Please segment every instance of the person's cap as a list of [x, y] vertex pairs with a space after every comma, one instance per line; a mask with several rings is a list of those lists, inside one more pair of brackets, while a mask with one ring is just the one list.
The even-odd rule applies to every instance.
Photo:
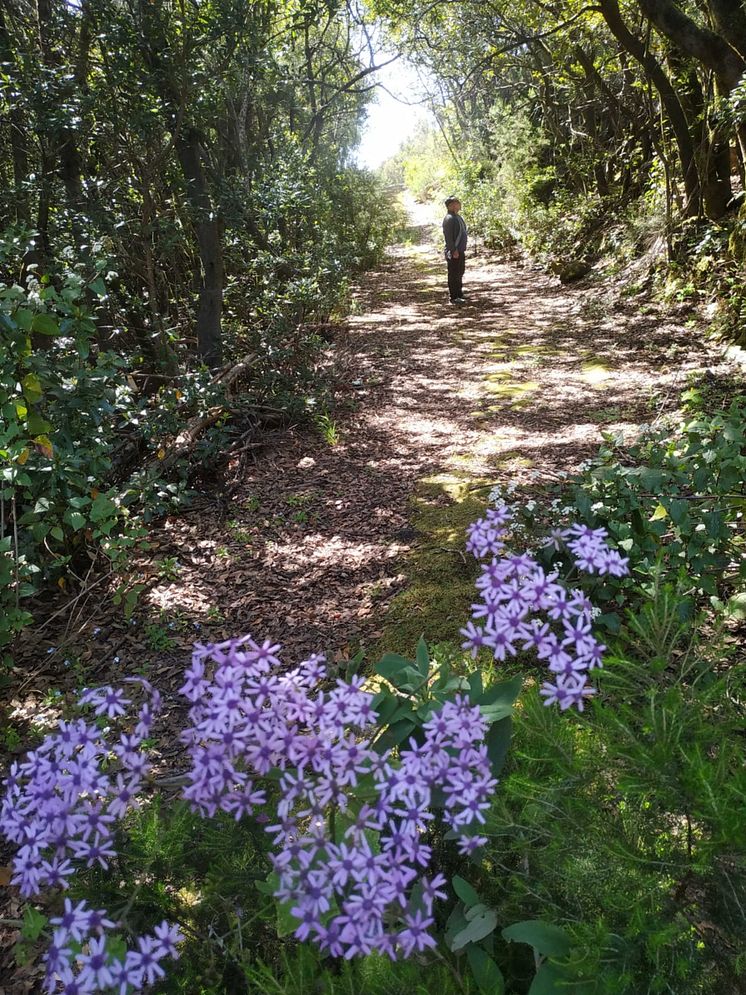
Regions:
[[460, 203], [460, 198], [456, 196], [449, 196], [445, 201], [445, 205], [446, 207], [450, 206], [453, 202], [459, 201]]

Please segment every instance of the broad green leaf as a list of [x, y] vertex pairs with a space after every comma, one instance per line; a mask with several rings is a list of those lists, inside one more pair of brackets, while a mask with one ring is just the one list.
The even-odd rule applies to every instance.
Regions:
[[568, 985], [566, 976], [562, 970], [552, 963], [543, 963], [533, 980], [528, 995], [574, 995], [579, 989], [574, 985]]
[[652, 515], [649, 519], [650, 522], [652, 522], [664, 519], [668, 517], [668, 513], [665, 507], [659, 502]]
[[729, 617], [742, 620], [746, 618], [746, 592], [739, 592], [731, 597], [728, 601], [725, 607], [725, 614]]
[[473, 702], [478, 702], [484, 693], [483, 680], [481, 671], [477, 670], [468, 675], [469, 698]]
[[467, 925], [453, 937], [450, 947], [452, 951], [457, 952], [471, 942], [476, 942], [484, 938], [494, 931], [497, 925], [497, 914], [495, 910], [483, 905], [470, 909], [466, 915]]
[[33, 332], [45, 335], [56, 336], [59, 332], [59, 325], [56, 319], [50, 314], [41, 313], [33, 315], [32, 325], [31, 327]]
[[53, 425], [35, 412], [30, 412], [28, 416], [27, 427], [29, 435], [34, 436], [44, 436], [53, 429]]
[[540, 954], [550, 956], [565, 956], [571, 948], [571, 940], [566, 931], [559, 926], [539, 920], [530, 920], [516, 923], [509, 926], [502, 930], [502, 935], [504, 939], [528, 944], [534, 947]]
[[497, 777], [504, 764], [510, 746], [512, 734], [512, 720], [510, 716], [506, 717], [492, 724], [488, 730], [486, 737], [487, 754], [489, 759], [493, 776]]
[[43, 390], [41, 382], [36, 374], [30, 373], [25, 376], [21, 382], [25, 399], [31, 404], [37, 403], [43, 397]]
[[504, 703], [512, 706], [521, 691], [523, 679], [520, 675], [507, 681], [497, 683], [487, 688], [479, 700], [479, 705], [491, 705], [499, 703]]
[[389, 653], [384, 656], [375, 668], [375, 672], [386, 679], [394, 686], [402, 690], [412, 691], [422, 685], [424, 678], [416, 668], [413, 662], [397, 654]]
[[77, 531], [86, 525], [86, 517], [79, 512], [74, 510], [68, 509], [63, 516], [63, 520], [70, 525], [73, 530]]
[[90, 513], [91, 520], [95, 522], [100, 522], [115, 516], [118, 510], [115, 504], [105, 495], [99, 493], [93, 501]]
[[492, 958], [481, 947], [471, 944], [466, 949], [467, 956], [470, 968], [475, 981], [482, 995], [503, 995], [505, 990], [503, 977], [499, 968]]
[[458, 875], [455, 875], [452, 879], [453, 888], [457, 895], [468, 909], [479, 904], [479, 897], [476, 891], [471, 885]]
[[449, 949], [453, 949], [452, 945], [455, 937], [467, 927], [468, 923], [465, 916], [465, 910], [459, 902], [452, 910], [447, 921], [444, 935], [445, 943]]
[[26, 308], [17, 308], [13, 314], [13, 319], [20, 328], [25, 331], [30, 331], [31, 329], [34, 315], [32, 311]]
[[378, 752], [383, 753], [409, 738], [416, 728], [415, 722], [408, 719], [404, 719], [390, 725], [376, 742], [375, 747]]

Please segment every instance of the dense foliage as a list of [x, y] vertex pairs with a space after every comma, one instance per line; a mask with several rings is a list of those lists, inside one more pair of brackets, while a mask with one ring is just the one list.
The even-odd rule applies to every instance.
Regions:
[[[75, 586], [92, 563], [119, 568], [140, 532], [141, 522], [176, 506], [199, 465], [214, 465], [246, 426], [244, 414], [264, 402], [300, 415], [320, 394], [319, 368], [326, 324], [343, 309], [349, 275], [375, 262], [393, 230], [376, 180], [348, 164], [366, 102], [365, 79], [373, 65], [364, 42], [353, 42], [356, 12], [301, 3], [244, 5], [230, 2], [196, 8], [158, 2], [127, 8], [107, 0], [85, 0], [80, 4], [11, 2], [0, 6], [0, 179], [0, 412], [1, 506], [0, 647], [29, 621], [28, 598], [50, 581]], [[248, 366], [239, 397], [227, 404], [222, 377], [209, 371], [241, 360]], [[195, 446], [181, 452], [173, 441], [194, 425]]]

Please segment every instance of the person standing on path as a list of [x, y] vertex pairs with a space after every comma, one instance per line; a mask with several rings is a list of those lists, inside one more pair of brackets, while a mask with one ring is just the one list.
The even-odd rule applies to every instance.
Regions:
[[446, 199], [445, 204], [448, 212], [443, 221], [443, 230], [445, 241], [445, 254], [448, 270], [448, 289], [451, 303], [456, 304], [464, 303], [462, 283], [465, 270], [465, 251], [467, 246], [468, 234], [466, 223], [460, 214], [461, 203], [457, 197], [451, 196]]

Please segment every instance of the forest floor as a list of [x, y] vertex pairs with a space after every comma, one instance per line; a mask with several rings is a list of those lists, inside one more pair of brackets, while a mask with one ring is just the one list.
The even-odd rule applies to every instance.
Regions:
[[539, 495], [540, 485], [574, 469], [597, 450], [603, 430], [630, 436], [677, 405], [690, 373], [728, 367], [721, 349], [705, 337], [686, 307], [667, 308], [609, 285], [564, 287], [529, 264], [501, 262], [486, 252], [470, 253], [465, 281], [466, 305], [450, 305], [445, 287], [445, 271], [431, 209], [414, 206], [405, 242], [392, 248], [379, 269], [362, 277], [354, 293], [353, 314], [333, 348], [338, 406], [325, 431], [297, 428], [275, 433], [227, 494], [219, 489], [152, 530], [153, 564], [159, 564], [128, 625], [108, 598], [91, 599], [72, 625], [63, 615], [30, 641], [14, 708], [17, 720], [38, 712], [51, 672], [68, 671], [71, 682], [93, 684], [133, 670], [150, 674], [169, 689], [177, 684], [193, 639], [216, 640], [248, 633], [284, 643], [289, 659], [322, 649], [338, 660], [362, 648], [412, 650], [421, 632], [432, 642], [456, 638], [471, 599], [473, 574], [462, 553], [465, 526], [482, 512], [492, 485], [513, 482], [521, 499]]

